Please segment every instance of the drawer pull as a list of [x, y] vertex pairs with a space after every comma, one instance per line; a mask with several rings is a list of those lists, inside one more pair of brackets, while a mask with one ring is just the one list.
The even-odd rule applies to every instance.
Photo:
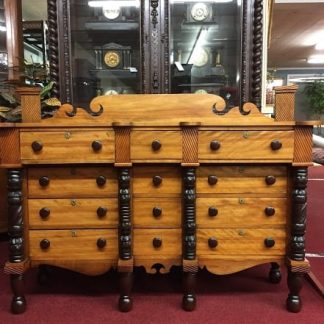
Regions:
[[152, 244], [153, 242], [153, 247], [156, 248], [160, 248], [162, 245], [162, 239], [157, 237], [154, 238]]
[[97, 177], [96, 182], [99, 187], [101, 187], [105, 185], [107, 180], [106, 181], [106, 177], [101, 175]]
[[266, 216], [273, 216], [275, 213], [275, 208], [271, 207], [266, 207], [264, 211], [265, 211]]
[[102, 145], [101, 141], [97, 140], [96, 140], [94, 141], [93, 141], [91, 145], [93, 150], [94, 151], [96, 152], [101, 150], [102, 149]]
[[218, 244], [218, 242], [216, 238], [214, 237], [210, 237], [208, 240], [208, 244], [210, 248], [216, 248]]
[[161, 185], [162, 181], [162, 177], [160, 176], [154, 176], [152, 180], [154, 185], [154, 186], [158, 186]]
[[101, 249], [105, 247], [106, 246], [106, 242], [107, 243], [105, 238], [98, 238], [97, 243], [97, 247]]
[[265, 239], [264, 242], [265, 246], [268, 248], [270, 248], [274, 246], [275, 244], [275, 240], [273, 238], [269, 237]]
[[162, 214], [162, 208], [160, 207], [154, 207], [152, 211], [153, 216], [156, 217], [160, 217]]
[[219, 149], [221, 146], [220, 142], [216, 140], [212, 140], [210, 143], [210, 148], [212, 151], [216, 151], [219, 150]]
[[39, 213], [40, 217], [44, 220], [48, 218], [50, 214], [50, 209], [46, 207], [45, 207], [41, 209], [40, 209]]
[[270, 145], [272, 150], [278, 150], [282, 148], [282, 143], [278, 140], [273, 140]]
[[208, 211], [208, 215], [211, 217], [213, 217], [217, 216], [218, 212], [218, 209], [216, 207], [210, 206], [212, 207], [209, 207]]
[[275, 176], [269, 175], [270, 176], [266, 176], [265, 181], [267, 185], [273, 185], [276, 181], [276, 180]]
[[153, 151], [157, 151], [160, 150], [161, 146], [162, 148], [162, 143], [158, 140], [153, 140], [151, 144], [151, 146], [153, 150]]
[[208, 176], [208, 181], [209, 185], [216, 185], [218, 180], [219, 179], [215, 176], [213, 175], [209, 175], [211, 176]]
[[50, 241], [48, 239], [44, 239], [40, 241], [40, 248], [43, 250], [45, 250], [49, 248], [50, 246]]
[[33, 141], [31, 145], [32, 148], [34, 152], [40, 152], [43, 148], [43, 143], [40, 141]]
[[97, 215], [100, 219], [101, 218], [105, 217], [108, 211], [109, 210], [105, 207], [101, 207], [101, 205], [97, 210]]
[[50, 181], [50, 180], [47, 176], [43, 176], [39, 178], [39, 183], [41, 187], [45, 187], [49, 185]]

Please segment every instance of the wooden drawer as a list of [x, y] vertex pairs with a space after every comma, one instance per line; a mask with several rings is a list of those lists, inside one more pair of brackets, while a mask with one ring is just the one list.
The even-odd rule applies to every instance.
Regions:
[[260, 194], [285, 196], [287, 193], [287, 167], [263, 166], [215, 166], [209, 167], [200, 167], [197, 171], [197, 194], [204, 193], [208, 193], [213, 194], [217, 193], [232, 194]]
[[57, 198], [68, 198], [91, 197], [116, 197], [118, 192], [118, 183], [115, 169], [104, 167], [55, 167], [28, 168], [28, 194], [30, 198], [48, 198], [52, 197]]
[[102, 162], [114, 162], [115, 153], [114, 132], [112, 131], [84, 131], [72, 130], [70, 131], [63, 131], [43, 132], [39, 131], [35, 132], [21, 132], [20, 138], [21, 142], [21, 159], [27, 164], [29, 159], [34, 163], [43, 163], [45, 162], [50, 163], [54, 162], [63, 163], [89, 162], [93, 163]]
[[274, 160], [282, 160], [289, 161], [293, 159], [294, 135], [293, 131], [199, 131], [199, 160]]
[[181, 256], [182, 252], [182, 238], [180, 229], [135, 229], [133, 233], [133, 241], [134, 247], [133, 252], [134, 256], [145, 256], [149, 257], [154, 256], [161, 256], [165, 255], [172, 256]]
[[98, 228], [117, 227], [118, 223], [118, 200], [114, 198], [106, 199], [98, 199], [95, 198], [91, 199], [28, 199], [28, 210], [29, 228], [34, 229], [45, 229], [84, 228]]
[[131, 131], [131, 157], [132, 161], [137, 160], [141, 161], [145, 160], [154, 162], [156, 160], [180, 162], [182, 158], [182, 148], [181, 131]]
[[140, 195], [148, 197], [156, 197], [165, 195], [169, 196], [172, 195], [176, 195], [180, 196], [182, 191], [181, 176], [181, 170], [179, 167], [169, 166], [171, 167], [149, 166], [145, 166], [141, 167], [134, 167], [133, 172], [133, 193], [136, 195]]
[[[86, 230], [76, 229], [78, 230], [29, 230], [29, 248], [31, 260], [83, 260], [95, 260], [118, 259], [118, 237], [117, 230], [110, 229]], [[103, 247], [98, 247], [100, 238], [106, 240], [106, 245]], [[45, 240], [49, 241], [49, 247], [46, 241]]]
[[[286, 234], [284, 229], [255, 229], [237, 228], [235, 229], [197, 229], [197, 255], [208, 255], [212, 254], [219, 255], [265, 255], [269, 254], [274, 255], [285, 255]], [[266, 247], [265, 242], [266, 239], [273, 239], [275, 243], [272, 247]], [[215, 239], [217, 247], [211, 247], [210, 244], [215, 243]]]
[[197, 210], [196, 215], [197, 224], [198, 228], [230, 227], [243, 226], [258, 226], [263, 227], [269, 225], [282, 225], [286, 223], [287, 211], [287, 198], [198, 198], [196, 204]]
[[181, 211], [181, 205], [182, 203], [180, 198], [135, 198], [133, 201], [133, 221], [134, 227], [153, 227], [151, 228], [160, 227], [180, 227], [182, 218]]

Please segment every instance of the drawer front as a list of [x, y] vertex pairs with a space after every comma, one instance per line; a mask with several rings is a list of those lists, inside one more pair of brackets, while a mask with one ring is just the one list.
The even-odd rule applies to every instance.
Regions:
[[230, 227], [243, 226], [257, 226], [278, 225], [282, 225], [286, 223], [287, 211], [287, 198], [198, 198], [196, 203], [197, 211], [197, 224], [198, 228]]
[[181, 179], [181, 172], [180, 168], [171, 166], [169, 167], [158, 167], [147, 166], [143, 167], [134, 167], [133, 172], [133, 194], [144, 195], [150, 197], [155, 197], [163, 195], [180, 195], [182, 190]]
[[118, 259], [118, 237], [117, 230], [110, 229], [102, 230], [86, 230], [79, 229], [75, 230], [29, 230], [29, 247], [31, 260], [95, 260]]
[[116, 198], [104, 199], [28, 199], [28, 210], [29, 228], [34, 229], [46, 229], [81, 228], [98, 228], [117, 227], [118, 223], [118, 201]]
[[[285, 255], [286, 235], [284, 229], [255, 229], [238, 228], [234, 229], [197, 229], [197, 255], [228, 255], [230, 254], [235, 255], [268, 255], [266, 254], [275, 255]], [[272, 244], [274, 240], [274, 245], [272, 246]], [[266, 246], [267, 243], [269, 247]]]
[[287, 171], [286, 167], [270, 167], [266, 166], [262, 167], [244, 166], [224, 166], [220, 167], [214, 166], [212, 167], [200, 167], [197, 171], [197, 193], [214, 193], [241, 194], [269, 194], [286, 195], [287, 193]]
[[170, 256], [181, 256], [182, 252], [182, 244], [181, 229], [135, 229], [133, 234], [134, 240], [134, 248], [133, 252], [135, 257], [138, 256], [158, 256], [156, 257], [165, 255]]
[[206, 160], [213, 160], [217, 159], [224, 160], [234, 160], [238, 159], [243, 160], [292, 160], [293, 156], [294, 140], [294, 135], [293, 131], [199, 131], [199, 159]]
[[150, 161], [159, 160], [181, 161], [182, 155], [182, 148], [181, 131], [131, 131], [131, 160], [148, 160]]
[[118, 190], [118, 183], [115, 169], [105, 167], [55, 168], [48, 167], [50, 168], [28, 168], [28, 194], [30, 198], [63, 198], [96, 197], [116, 197]]
[[36, 161], [59, 162], [69, 163], [74, 162], [113, 162], [115, 155], [114, 151], [115, 147], [114, 140], [114, 131], [80, 131], [73, 130], [69, 131], [41, 132], [21, 132], [21, 156], [22, 160], [32, 160], [34, 164]]
[[135, 198], [133, 201], [133, 221], [134, 227], [150, 227], [154, 228], [165, 227], [181, 227], [181, 198]]

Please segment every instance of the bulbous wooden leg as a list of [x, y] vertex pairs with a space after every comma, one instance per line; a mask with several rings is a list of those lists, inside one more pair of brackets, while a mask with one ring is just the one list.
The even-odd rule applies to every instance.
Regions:
[[288, 310], [292, 312], [296, 313], [300, 311], [302, 306], [301, 297], [300, 299], [299, 292], [301, 291], [303, 283], [303, 277], [304, 273], [297, 272], [293, 272], [289, 269], [288, 268], [288, 273], [287, 282], [289, 290], [288, 299], [287, 297], [286, 305]]
[[120, 272], [119, 275], [120, 294], [119, 301], [119, 310], [123, 312], [127, 312], [131, 310], [133, 305], [133, 303], [132, 299], [130, 295], [132, 287], [133, 277], [133, 273], [131, 272]]
[[11, 283], [11, 287], [13, 294], [13, 298], [11, 304], [11, 309], [12, 313], [16, 314], [20, 314], [24, 312], [26, 309], [26, 300], [24, 294], [24, 288], [23, 275], [19, 274], [12, 274], [10, 275]]
[[183, 286], [184, 294], [182, 304], [183, 309], [187, 311], [192, 311], [195, 309], [196, 305], [196, 297], [195, 293], [196, 281], [196, 273], [190, 272], [183, 272]]
[[271, 264], [271, 268], [269, 272], [269, 281], [272, 283], [276, 283], [274, 284], [280, 283], [282, 278], [280, 269], [280, 265], [278, 263], [272, 262]]

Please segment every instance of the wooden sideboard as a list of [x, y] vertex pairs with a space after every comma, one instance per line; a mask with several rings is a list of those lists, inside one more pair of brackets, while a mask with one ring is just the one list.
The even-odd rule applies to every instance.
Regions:
[[120, 288], [119, 309], [127, 312], [132, 306], [131, 290], [133, 267], [143, 266], [149, 273], [169, 271], [172, 266], [181, 266], [183, 270], [183, 309], [192, 311], [196, 305], [195, 284], [197, 270], [205, 267], [212, 273], [219, 275], [232, 273], [265, 263], [270, 263], [269, 280], [277, 283], [281, 279], [280, 264], [288, 267], [288, 311], [297, 312], [301, 309], [300, 293], [303, 274], [310, 269], [305, 256], [305, 241], [307, 167], [311, 164], [312, 124], [293, 121], [294, 87], [277, 88], [276, 115], [274, 119], [262, 115], [254, 104], [249, 104], [226, 111], [223, 99], [215, 95], [181, 94], [102, 96], [92, 100], [90, 110], [76, 109], [65, 103], [53, 118], [37, 121], [1, 125], [1, 166], [8, 169], [9, 241], [9, 258], [4, 270], [10, 275], [13, 293], [12, 308], [13, 313], [22, 313], [26, 307], [23, 285], [23, 275], [29, 268], [46, 264], [65, 268], [89, 275], [100, 275], [114, 267], [119, 272]]

